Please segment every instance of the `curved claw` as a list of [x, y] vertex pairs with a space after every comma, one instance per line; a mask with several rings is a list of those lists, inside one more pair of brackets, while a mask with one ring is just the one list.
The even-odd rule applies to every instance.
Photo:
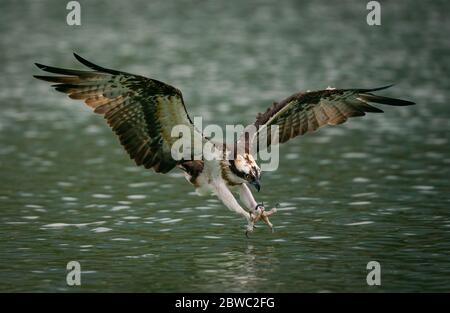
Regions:
[[250, 222], [250, 224], [248, 224], [245, 232], [245, 235], [248, 239], [249, 237], [249, 233], [253, 232], [254, 228], [254, 224]]
[[261, 218], [267, 225], [270, 229], [271, 233], [274, 233], [274, 228], [272, 223], [270, 222], [269, 217], [270, 216], [277, 212], [277, 209], [275, 208], [270, 209], [272, 210], [267, 211], [263, 211], [261, 217]]

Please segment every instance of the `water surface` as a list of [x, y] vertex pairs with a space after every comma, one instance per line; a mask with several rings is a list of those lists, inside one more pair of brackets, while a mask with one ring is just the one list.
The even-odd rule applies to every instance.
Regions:
[[[382, 3], [382, 26], [368, 27], [364, 1], [348, 1], [332, 4], [328, 1], [284, 1], [282, 5], [269, 1], [209, 1], [202, 5], [192, 1], [82, 2], [82, 26], [72, 27], [65, 25], [65, 1], [1, 1], [0, 149], [0, 291], [72, 291], [225, 292], [450, 291], [449, 240], [450, 225], [449, 148], [450, 114], [449, 104], [449, 33], [448, 4], [444, 2], [407, 1]], [[39, 73], [32, 62], [78, 68], [71, 54], [75, 51], [99, 64], [163, 80], [181, 89], [192, 116], [202, 115], [208, 124], [251, 123], [257, 112], [296, 91], [328, 87], [372, 87], [392, 83], [398, 84], [384, 94], [416, 101], [418, 106], [403, 108], [384, 107], [386, 114], [367, 116], [337, 127], [327, 127], [314, 134], [293, 140], [281, 148], [281, 165], [278, 171], [265, 174], [257, 199], [270, 206], [280, 202], [279, 213], [272, 218], [277, 230], [273, 235], [261, 225], [248, 241], [244, 236], [244, 223], [214, 198], [198, 197], [177, 170], [163, 176], [134, 166], [100, 116], [93, 115], [85, 106], [51, 90], [47, 84], [34, 80], [31, 75]], [[82, 263], [82, 287], [66, 286], [66, 264], [73, 259]], [[382, 265], [382, 286], [366, 286], [366, 264], [373, 259]]]

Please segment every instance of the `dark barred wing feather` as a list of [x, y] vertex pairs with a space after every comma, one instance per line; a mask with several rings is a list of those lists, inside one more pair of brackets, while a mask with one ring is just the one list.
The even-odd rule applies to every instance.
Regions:
[[295, 94], [278, 103], [274, 103], [266, 112], [258, 114], [257, 118], [254, 124], [258, 130], [257, 134], [258, 144], [263, 140], [267, 140], [267, 146], [271, 144], [270, 128], [274, 125], [279, 126], [279, 134], [278, 139], [281, 144], [294, 137], [314, 131], [320, 127], [326, 125], [335, 125], [344, 123], [349, 117], [363, 116], [367, 113], [382, 113], [382, 110], [369, 104], [369, 102], [395, 106], [403, 106], [415, 104], [409, 101], [385, 97], [373, 94], [372, 92], [388, 88], [389, 86], [370, 89], [329, 89]]
[[83, 64], [89, 67], [93, 71], [84, 71], [58, 68], [36, 64], [41, 69], [49, 73], [58, 74], [63, 76], [35, 76], [36, 78], [57, 84], [53, 85], [56, 90], [68, 94], [70, 98], [84, 100], [87, 105], [93, 108], [94, 112], [103, 115], [113, 130], [118, 136], [121, 143], [137, 165], [142, 165], [148, 168], [152, 168], [157, 172], [166, 173], [177, 165], [177, 161], [172, 158], [170, 149], [176, 138], [171, 138], [171, 130], [173, 126], [183, 124], [193, 129], [192, 124], [185, 107], [181, 93], [178, 89], [159, 81], [140, 76], [101, 67], [86, 60], [75, 54], [76, 58]]

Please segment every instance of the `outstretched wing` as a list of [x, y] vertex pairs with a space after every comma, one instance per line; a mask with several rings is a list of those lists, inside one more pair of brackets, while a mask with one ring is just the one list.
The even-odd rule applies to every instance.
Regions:
[[395, 106], [403, 106], [415, 104], [409, 101], [385, 97], [372, 94], [372, 92], [388, 88], [393, 85], [371, 89], [330, 89], [300, 93], [295, 94], [278, 103], [274, 103], [266, 112], [258, 114], [257, 118], [254, 124], [257, 130], [256, 137], [261, 144], [261, 140], [267, 140], [267, 147], [272, 143], [270, 128], [276, 124], [279, 128], [278, 142], [283, 143], [294, 137], [314, 131], [324, 125], [335, 125], [344, 123], [348, 118], [358, 116], [363, 116], [367, 113], [382, 113], [383, 111], [369, 104], [371, 102]]
[[78, 61], [92, 69], [92, 71], [84, 71], [58, 68], [36, 64], [41, 69], [47, 72], [61, 75], [63, 76], [33, 76], [39, 79], [58, 84], [52, 85], [58, 91], [66, 93], [73, 99], [83, 99], [88, 106], [93, 108], [95, 113], [102, 114], [119, 138], [121, 143], [137, 165], [142, 165], [146, 168], [152, 168], [157, 172], [165, 173], [171, 170], [178, 162], [171, 157], [171, 147], [176, 138], [171, 137], [172, 127], [176, 125], [186, 125], [194, 132], [194, 128], [185, 107], [181, 93], [178, 89], [159, 81], [136, 75], [100, 67], [74, 54]]

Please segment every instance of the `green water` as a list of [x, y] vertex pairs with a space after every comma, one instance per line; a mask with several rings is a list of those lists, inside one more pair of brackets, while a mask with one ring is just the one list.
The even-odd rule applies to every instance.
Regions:
[[[227, 292], [450, 291], [449, 242], [450, 238], [449, 135], [450, 128], [449, 83], [449, 4], [443, 1], [382, 1], [382, 26], [367, 26], [365, 1], [285, 1], [279, 4], [274, 1], [130, 1], [82, 1], [82, 26], [66, 26], [66, 1], [1, 1], [0, 69], [0, 291], [68, 291]], [[170, 83], [182, 90], [191, 116], [203, 115], [205, 124], [249, 123], [270, 104], [300, 90], [336, 87], [369, 87], [398, 83], [384, 94], [418, 102], [415, 107], [384, 107], [386, 114], [367, 116], [337, 127], [326, 127], [314, 134], [293, 140], [281, 147], [281, 164], [278, 171], [265, 174], [257, 199], [270, 206], [280, 202], [279, 213], [271, 218], [277, 229], [273, 235], [260, 226], [248, 241], [244, 235], [244, 220], [230, 212], [216, 198], [198, 197], [177, 170], [162, 176], [134, 166], [100, 116], [94, 115], [80, 102], [71, 101], [30, 76], [39, 72], [32, 62], [77, 68], [72, 50], [101, 65], [148, 76]], [[366, 284], [366, 264], [373, 259], [381, 263], [382, 286], [371, 287]], [[66, 264], [73, 259], [81, 263], [82, 286], [66, 286]]]

